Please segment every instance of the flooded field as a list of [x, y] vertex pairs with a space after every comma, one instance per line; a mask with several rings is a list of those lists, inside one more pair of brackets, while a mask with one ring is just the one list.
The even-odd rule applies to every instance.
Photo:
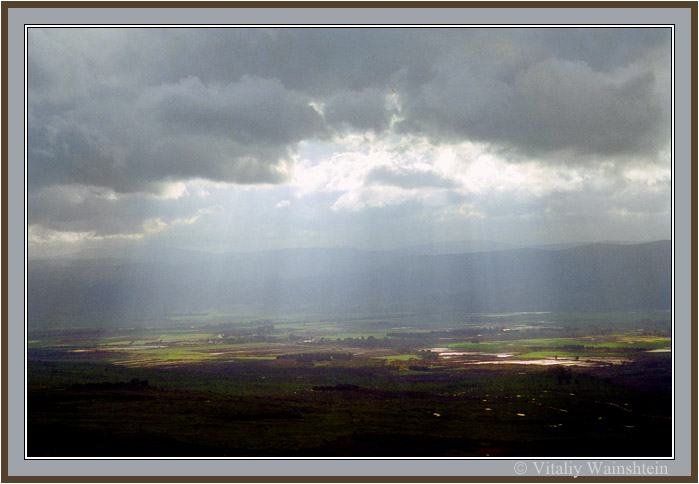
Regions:
[[[441, 348], [431, 348], [430, 351], [438, 354], [441, 359], [450, 364], [454, 364], [459, 363], [463, 365], [523, 365], [546, 366], [556, 365], [570, 367], [601, 367], [611, 365], [622, 365], [634, 361], [630, 358], [625, 358], [609, 356], [589, 357], [554, 357], [532, 359], [520, 358], [521, 354], [515, 353], [498, 353], [476, 352], [469, 351], [463, 352], [459, 352], [453, 351], [449, 348]], [[649, 350], [649, 352], [664, 352], [662, 348], [661, 350]]]
[[519, 365], [542, 366], [552, 366], [575, 367], [602, 367], [610, 365], [621, 365], [633, 361], [629, 359], [613, 358], [579, 359], [580, 360], [564, 358], [557, 359], [555, 358], [544, 358], [546, 359], [510, 360], [491, 360], [465, 361], [464, 364], [469, 365]]

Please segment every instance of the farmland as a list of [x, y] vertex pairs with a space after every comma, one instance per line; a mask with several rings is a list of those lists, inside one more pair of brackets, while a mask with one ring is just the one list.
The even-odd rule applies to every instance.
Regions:
[[341, 321], [312, 317], [285, 320], [208, 315], [159, 321], [145, 328], [82, 328], [30, 331], [28, 342], [28, 448], [30, 456], [201, 456], [224, 457], [263, 456], [661, 456], [671, 454], [671, 329], [668, 312], [645, 313], [531, 313], [475, 314], [456, 322], [402, 315], [363, 319], [361, 315]]

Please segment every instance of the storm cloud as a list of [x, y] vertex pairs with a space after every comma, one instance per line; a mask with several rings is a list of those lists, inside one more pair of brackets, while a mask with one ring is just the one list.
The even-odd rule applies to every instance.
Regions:
[[[308, 235], [331, 229], [341, 233], [341, 212], [403, 206], [417, 225], [426, 219], [452, 221], [454, 213], [467, 217], [523, 216], [539, 209], [575, 215], [590, 206], [618, 216], [658, 216], [669, 211], [670, 93], [670, 30], [659, 28], [437, 28], [292, 29], [288, 28], [29, 28], [27, 54], [28, 118], [27, 162], [29, 222], [35, 233], [79, 233], [99, 237], [154, 233], [156, 228], [204, 224], [201, 212], [213, 204], [230, 210], [268, 213], [255, 204], [251, 193], [263, 198], [272, 215], [283, 210], [290, 218], [313, 212], [316, 223], [300, 223]], [[232, 190], [253, 191], [239, 199], [240, 207], [229, 206]], [[612, 199], [597, 190], [606, 178], [611, 183]], [[162, 197], [169, 190], [187, 191], [187, 196]], [[415, 204], [430, 212], [419, 222]]]

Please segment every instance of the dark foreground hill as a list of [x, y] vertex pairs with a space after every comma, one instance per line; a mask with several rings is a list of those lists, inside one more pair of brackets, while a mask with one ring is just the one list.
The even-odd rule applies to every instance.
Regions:
[[133, 322], [182, 314], [209, 312], [281, 316], [307, 314], [347, 315], [404, 312], [416, 314], [464, 314], [474, 312], [545, 311], [665, 310], [671, 307], [671, 241], [634, 245], [594, 244], [564, 249], [521, 249], [442, 255], [415, 255], [402, 252], [375, 252], [350, 249], [294, 249], [244, 254], [183, 254], [177, 257], [158, 257], [123, 259], [31, 260], [28, 266], [28, 316], [31, 328], [113, 322]]

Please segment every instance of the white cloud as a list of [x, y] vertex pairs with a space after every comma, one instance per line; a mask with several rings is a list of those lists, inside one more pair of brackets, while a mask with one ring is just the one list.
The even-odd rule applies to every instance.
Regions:
[[147, 220], [143, 224], [143, 230], [147, 233], [152, 233], [162, 231], [169, 225], [160, 218], [152, 218]]
[[347, 192], [338, 198], [332, 206], [333, 211], [345, 210], [352, 211], [358, 211], [365, 208], [378, 208], [393, 205], [398, 205], [414, 198], [415, 192], [411, 190], [405, 190], [394, 187], [385, 187], [379, 188], [363, 187], [361, 188]]
[[[611, 188], [618, 178], [608, 164], [574, 167], [559, 165], [550, 166], [536, 161], [512, 163], [486, 145], [470, 143], [433, 145], [427, 139], [412, 136], [394, 137], [374, 137], [370, 145], [359, 144], [355, 136], [339, 141], [336, 146], [337, 152], [318, 161], [305, 159], [297, 161], [290, 185], [296, 189], [297, 196], [304, 197], [319, 192], [337, 193], [338, 197], [332, 206], [334, 210], [359, 210], [363, 207], [376, 207], [400, 204], [411, 200], [422, 202], [445, 199], [445, 191], [464, 196], [546, 196], [552, 193], [590, 189], [601, 190]], [[668, 170], [650, 167], [651, 172], [660, 177]], [[639, 176], [632, 170], [630, 177]]]
[[166, 199], [171, 199], [175, 200], [180, 198], [184, 196], [189, 196], [189, 192], [185, 183], [181, 182], [176, 182], [174, 183], [170, 183], [163, 186], [159, 194], [153, 196], [157, 198]]
[[159, 217], [146, 220], [143, 224], [143, 229], [145, 233], [150, 234], [157, 233], [172, 227], [184, 225], [191, 225], [198, 221], [200, 217], [199, 215], [195, 215], [187, 218], [176, 218], [168, 221], [164, 221]]
[[30, 245], [79, 245], [83, 243], [88, 242], [123, 239], [124, 240], [131, 240], [144, 238], [142, 233], [119, 234], [105, 235], [98, 235], [93, 231], [78, 232], [72, 231], [61, 231], [49, 229], [34, 225], [29, 225], [27, 232], [27, 240]]

